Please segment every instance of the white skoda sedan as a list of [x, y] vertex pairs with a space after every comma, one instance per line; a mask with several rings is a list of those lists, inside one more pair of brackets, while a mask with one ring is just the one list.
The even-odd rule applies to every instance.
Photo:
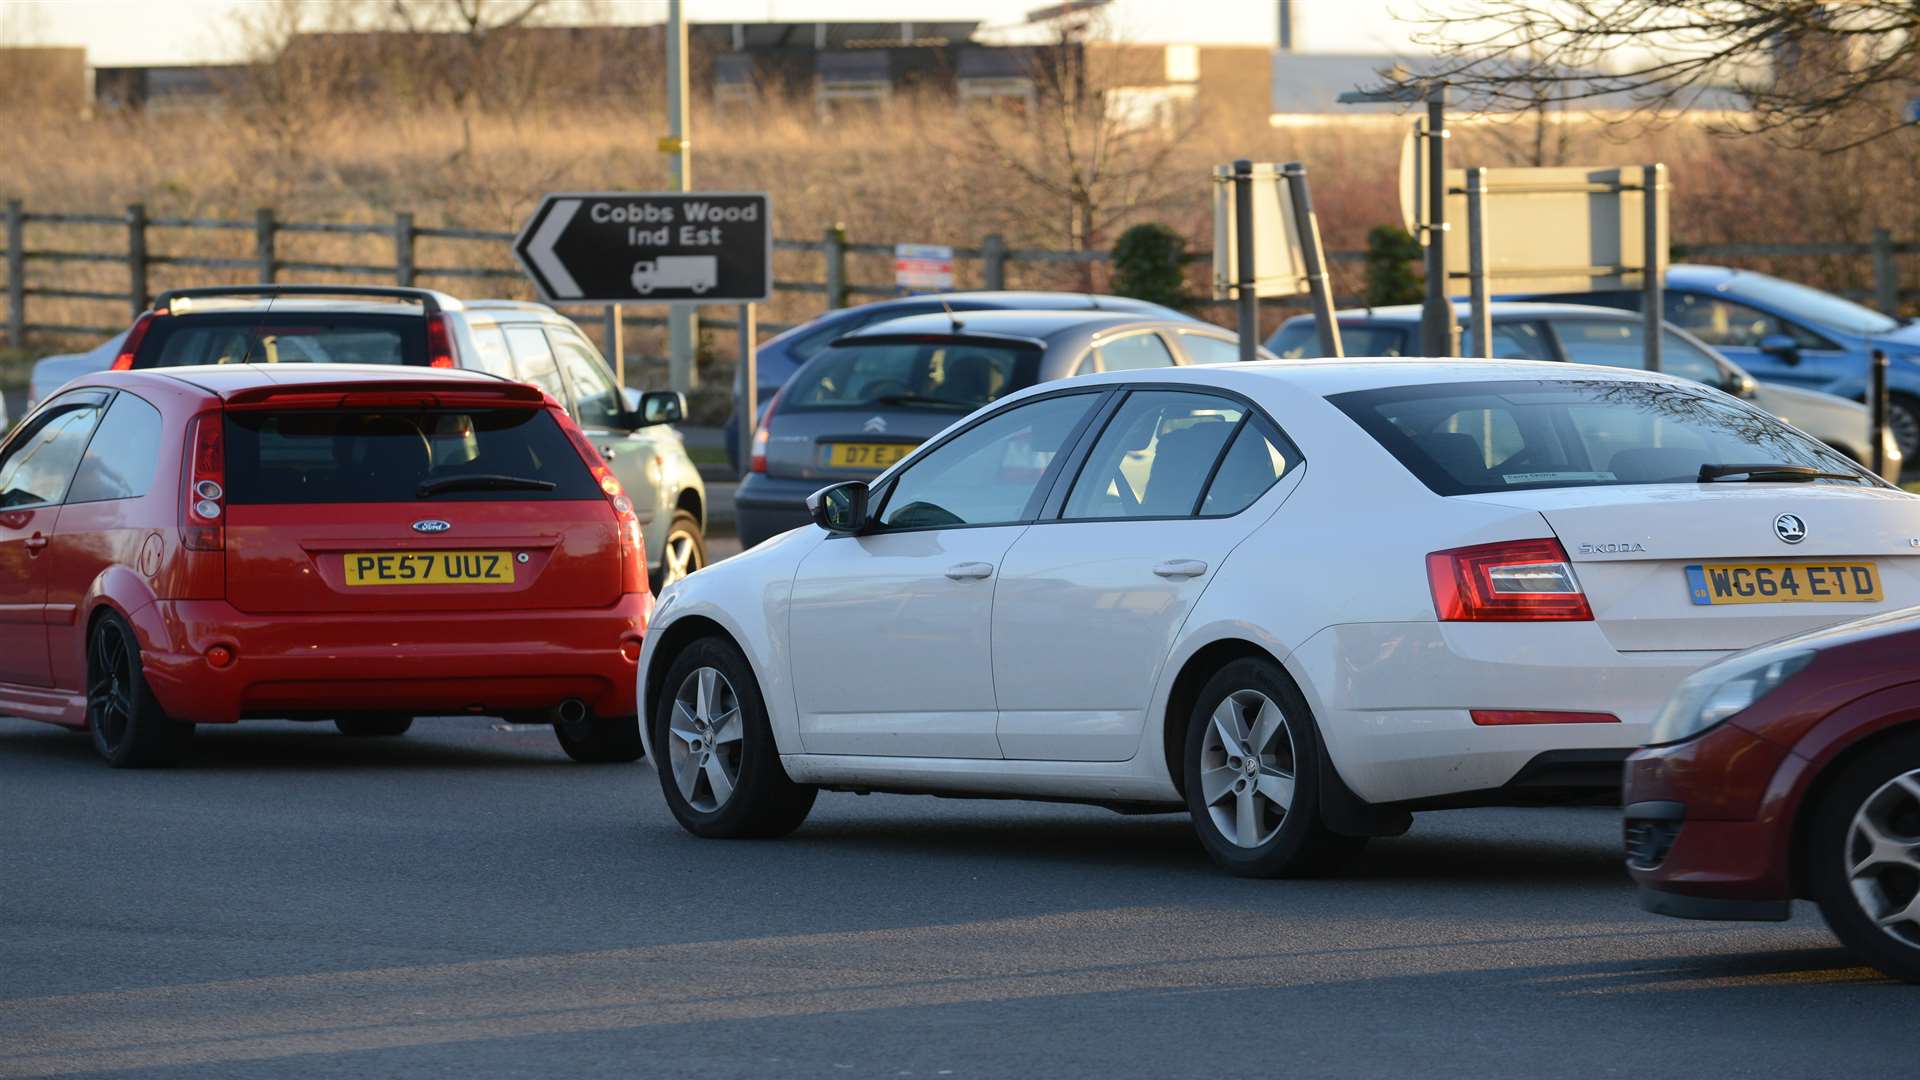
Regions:
[[821, 789], [1074, 800], [1128, 810], [1188, 810], [1211, 857], [1234, 873], [1267, 876], [1328, 869], [1374, 836], [1399, 834], [1426, 808], [1616, 799], [1622, 764], [1678, 681], [1708, 660], [1782, 635], [1920, 601], [1920, 503], [1758, 409], [1697, 383], [1633, 372], [1516, 362], [1375, 360], [1266, 363], [1108, 374], [1037, 386], [971, 414], [874, 480], [826, 487], [810, 501], [815, 521], [664, 590], [641, 659], [638, 703], [667, 803], [684, 827], [703, 836], [777, 835], [798, 827]]

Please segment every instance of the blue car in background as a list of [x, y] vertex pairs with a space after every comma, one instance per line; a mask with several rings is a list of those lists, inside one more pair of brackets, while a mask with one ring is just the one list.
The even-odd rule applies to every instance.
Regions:
[[[1858, 401], [1865, 401], [1871, 381], [1871, 352], [1884, 349], [1889, 359], [1889, 425], [1908, 460], [1920, 449], [1920, 324], [1900, 321], [1836, 295], [1760, 273], [1716, 266], [1676, 265], [1669, 269], [1665, 295], [1665, 320], [1710, 345], [1758, 379], [1827, 392]], [[1535, 295], [1526, 299], [1609, 306], [1638, 312], [1642, 296], [1637, 290]]]
[[[981, 291], [905, 296], [827, 312], [815, 319], [789, 329], [763, 342], [757, 349], [758, 406], [763, 412], [775, 392], [806, 362], [838, 338], [869, 325], [886, 320], [941, 311], [945, 307], [955, 311], [1000, 309], [1071, 310], [1107, 310], [1167, 319], [1193, 319], [1187, 315], [1164, 306], [1127, 297], [1065, 292], [1017, 291]], [[725, 429], [728, 457], [737, 474], [740, 470], [739, 422], [745, 395], [744, 373], [736, 370], [732, 388], [732, 410]]]

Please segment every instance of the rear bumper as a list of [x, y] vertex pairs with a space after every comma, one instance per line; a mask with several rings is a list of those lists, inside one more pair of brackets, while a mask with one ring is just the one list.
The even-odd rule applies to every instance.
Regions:
[[778, 478], [751, 472], [739, 485], [735, 498], [736, 526], [743, 547], [751, 547], [771, 537], [812, 522], [805, 504], [806, 497], [833, 481]]
[[[632, 715], [637, 656], [651, 611], [653, 597], [642, 592], [604, 609], [453, 614], [260, 616], [241, 612], [224, 601], [161, 601], [135, 614], [146, 678], [167, 714], [186, 723], [229, 723], [245, 718], [364, 710], [490, 714], [550, 708], [577, 697], [599, 716]], [[204, 658], [207, 648], [226, 644], [236, 655], [226, 668], [215, 668]]]

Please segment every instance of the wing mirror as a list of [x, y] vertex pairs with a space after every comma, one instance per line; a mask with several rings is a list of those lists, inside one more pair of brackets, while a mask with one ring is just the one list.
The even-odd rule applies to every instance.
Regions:
[[848, 481], [822, 488], [807, 497], [806, 506], [814, 522], [831, 534], [853, 534], [862, 531], [868, 523], [869, 489], [864, 481]]
[[1784, 334], [1773, 334], [1762, 337], [1757, 346], [1760, 351], [1776, 356], [1786, 364], [1797, 364], [1800, 360], [1798, 343], [1791, 336]]
[[1758, 386], [1757, 380], [1749, 374], [1743, 371], [1734, 371], [1729, 373], [1727, 391], [1734, 396], [1744, 400], [1751, 400], [1755, 396]]
[[687, 407], [684, 395], [675, 391], [649, 391], [641, 393], [628, 388], [625, 392], [628, 398], [630, 420], [635, 428], [678, 423], [686, 417]]

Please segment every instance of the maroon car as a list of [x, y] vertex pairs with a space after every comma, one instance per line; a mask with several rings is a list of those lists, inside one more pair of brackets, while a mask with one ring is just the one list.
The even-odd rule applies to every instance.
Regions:
[[1683, 918], [1785, 920], [1793, 898], [1813, 899], [1841, 941], [1882, 972], [1920, 983], [1920, 664], [1920, 607], [1792, 637], [1725, 658], [1683, 681], [1654, 725], [1651, 745], [1628, 760], [1624, 790], [1627, 861], [1647, 910]]

